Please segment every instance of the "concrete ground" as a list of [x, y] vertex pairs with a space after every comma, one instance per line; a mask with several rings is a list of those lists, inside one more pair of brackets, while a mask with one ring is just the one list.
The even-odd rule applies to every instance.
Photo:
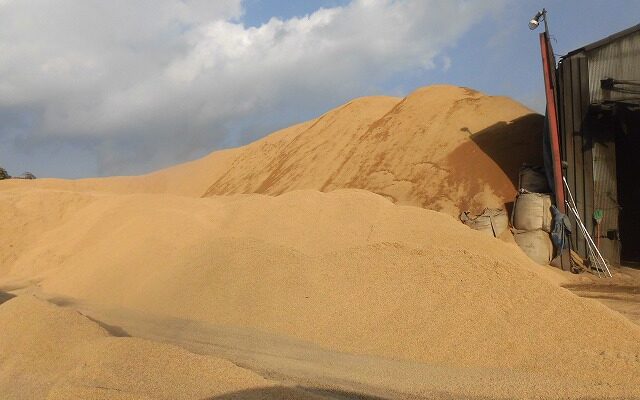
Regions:
[[611, 269], [613, 276], [612, 278], [602, 278], [587, 272], [571, 276], [568, 283], [562, 285], [581, 297], [593, 299], [599, 301], [610, 308], [619, 312], [633, 322], [640, 325], [640, 269], [618, 266]]

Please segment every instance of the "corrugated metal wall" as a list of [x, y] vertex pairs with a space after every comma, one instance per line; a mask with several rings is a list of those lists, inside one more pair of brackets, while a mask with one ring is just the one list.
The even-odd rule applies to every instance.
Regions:
[[[589, 107], [589, 82], [587, 60], [584, 54], [576, 54], [560, 61], [557, 72], [558, 91], [559, 95], [558, 100], [562, 153], [563, 160], [567, 162], [567, 181], [582, 220], [591, 232], [593, 228], [593, 220], [591, 216], [593, 209], [593, 162], [591, 138], [587, 135], [588, 131], [581, 128], [588, 113]], [[573, 248], [582, 256], [586, 258], [586, 240], [579, 234], [575, 219], [570, 215], [574, 228], [572, 239]]]
[[[595, 210], [603, 210], [604, 217], [600, 225], [600, 235], [605, 236], [608, 230], [619, 231], [619, 210], [617, 188], [616, 157], [616, 124], [603, 122], [607, 117], [599, 106], [608, 101], [639, 99], [638, 86], [630, 86], [628, 91], [607, 90], [601, 88], [601, 80], [609, 78], [627, 81], [640, 81], [640, 31], [619, 38], [595, 48], [586, 47], [583, 51], [574, 52], [560, 61], [557, 71], [559, 97], [558, 98], [562, 152], [563, 160], [567, 162], [567, 179], [582, 219], [589, 231], [595, 236], [596, 232], [593, 214]], [[615, 263], [620, 263], [620, 240], [600, 237], [600, 250], [609, 261]], [[586, 241], [575, 229], [573, 240], [574, 247], [579, 254], [586, 258]]]
[[[601, 115], [602, 122], [593, 121], [588, 129], [592, 132], [593, 150], [592, 148], [593, 160], [594, 198], [593, 211], [602, 210], [603, 218], [598, 225], [600, 238], [595, 238], [596, 229], [594, 229], [594, 239], [599, 245], [599, 249], [604, 257], [611, 262], [619, 262], [621, 248], [619, 240], [612, 240], [602, 236], [606, 235], [608, 230], [619, 230], [619, 214], [616, 163], [616, 127], [609, 118]], [[593, 119], [598, 119], [598, 115], [594, 115]]]
[[[620, 137], [620, 125], [610, 101], [624, 101], [638, 104], [640, 100], [640, 85], [615, 85], [613, 90], [601, 88], [601, 81], [605, 79], [640, 82], [640, 30], [640, 25], [571, 53], [560, 61], [557, 70], [559, 119], [563, 160], [568, 164], [566, 174], [570, 189], [576, 201], [581, 218], [589, 231], [595, 236], [594, 210], [602, 210], [604, 215], [600, 227], [600, 235], [605, 236], [609, 230], [620, 231], [620, 208], [618, 192], [618, 180], [616, 142]], [[613, 239], [601, 237], [599, 247], [604, 257], [613, 263], [620, 263], [621, 241], [612, 234]], [[586, 241], [574, 228], [573, 242], [575, 251], [586, 258]]]
[[[627, 93], [616, 91], [601, 89], [601, 79], [611, 78], [619, 80], [623, 80], [640, 81], [640, 31], [638, 31], [617, 39], [609, 43], [591, 50], [586, 51], [589, 68], [589, 88], [591, 103], [598, 103], [610, 100], [623, 100], [629, 98], [639, 98], [638, 93]], [[635, 90], [639, 89], [636, 85]]]

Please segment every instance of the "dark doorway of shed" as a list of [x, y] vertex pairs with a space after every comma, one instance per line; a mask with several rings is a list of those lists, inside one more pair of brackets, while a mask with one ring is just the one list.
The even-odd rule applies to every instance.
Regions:
[[620, 128], [617, 133], [616, 142], [616, 162], [618, 189], [618, 200], [620, 207], [619, 221], [621, 248], [621, 264], [640, 267], [640, 108], [629, 106], [619, 105], [616, 110]]

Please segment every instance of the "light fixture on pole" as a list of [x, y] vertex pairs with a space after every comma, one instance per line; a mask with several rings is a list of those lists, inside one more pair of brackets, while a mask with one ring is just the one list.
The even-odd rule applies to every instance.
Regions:
[[545, 31], [539, 34], [540, 41], [545, 92], [547, 105], [546, 110], [548, 125], [548, 132], [552, 165], [553, 167], [553, 177], [554, 185], [553, 190], [556, 206], [562, 213], [565, 213], [565, 194], [562, 180], [563, 178], [560, 141], [560, 131], [556, 95], [557, 91], [555, 79], [556, 71], [555, 59], [552, 47], [549, 38], [549, 34], [546, 9], [542, 8], [529, 23], [530, 30], [536, 29], [543, 20], [545, 24]]
[[537, 12], [535, 16], [529, 21], [529, 27], [531, 30], [535, 30], [539, 25], [541, 20], [545, 22], [545, 30], [547, 30], [546, 23], [546, 10], [543, 8], [542, 10]]

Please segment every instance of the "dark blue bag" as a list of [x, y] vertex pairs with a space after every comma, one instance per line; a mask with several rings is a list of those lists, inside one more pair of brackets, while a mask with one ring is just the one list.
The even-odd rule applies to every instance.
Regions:
[[556, 248], [556, 254], [559, 254], [563, 249], [568, 247], [568, 237], [572, 231], [571, 222], [569, 218], [566, 214], [561, 213], [555, 206], [551, 206], [552, 218], [552, 226], [551, 238], [555, 248]]

